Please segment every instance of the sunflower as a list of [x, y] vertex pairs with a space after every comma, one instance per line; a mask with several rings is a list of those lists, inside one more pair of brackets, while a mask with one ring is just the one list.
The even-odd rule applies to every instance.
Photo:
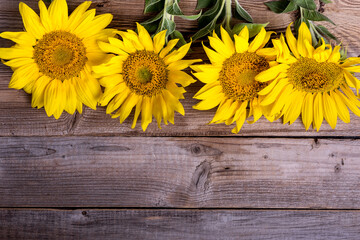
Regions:
[[[234, 42], [223, 28], [221, 28], [221, 40], [214, 31], [214, 34], [208, 39], [213, 50], [203, 46], [211, 64], [195, 65], [190, 67], [195, 71], [194, 76], [206, 84], [193, 97], [202, 101], [192, 107], [199, 110], [207, 110], [218, 106], [215, 115], [210, 123], [224, 123], [228, 125], [236, 122], [236, 126], [231, 132], [238, 133], [247, 118], [253, 116], [253, 121], [248, 121], [250, 124], [256, 122], [262, 115], [266, 116], [266, 109], [262, 108], [261, 104], [263, 97], [258, 95], [268, 84], [255, 81], [255, 76], [261, 72], [270, 68], [273, 63], [271, 60], [275, 59], [276, 51], [271, 48], [264, 48], [273, 32], [266, 32], [263, 27], [253, 41], [249, 44], [249, 31], [246, 26], [238, 35], [234, 35]], [[273, 119], [267, 118], [272, 121]]]
[[[117, 31], [123, 40], [111, 37], [109, 39], [109, 43], [99, 42], [99, 46], [103, 51], [108, 52], [111, 57], [109, 61], [93, 68], [96, 77], [100, 78], [100, 84], [105, 87], [104, 95], [100, 101], [100, 105], [107, 106], [106, 113], [111, 114], [113, 119], [119, 117], [121, 124], [128, 117], [134, 107], [135, 111], [132, 127], [133, 129], [136, 125], [137, 120], [141, 112], [141, 125], [144, 132], [152, 120], [153, 114], [159, 126], [159, 129], [163, 117], [165, 124], [171, 123], [174, 124], [174, 110], [183, 115], [185, 114], [184, 109], [179, 99], [183, 99], [184, 88], [195, 81], [191, 76], [181, 70], [188, 67], [192, 64], [202, 60], [181, 60], [187, 53], [190, 47], [191, 43], [186, 44], [177, 50], [171, 51], [177, 43], [178, 39], [170, 40], [165, 47], [166, 30], [158, 33], [152, 38], [144, 27], [137, 23], [137, 30], [138, 34], [131, 30], [126, 31]], [[178, 84], [184, 86], [179, 88]]]
[[314, 48], [312, 45], [312, 39], [311, 34], [306, 24], [302, 23], [299, 29], [299, 35], [297, 40], [293, 35], [291, 31], [291, 24], [287, 27], [286, 35], [287, 45], [283, 35], [277, 40], [273, 40], [274, 46], [278, 50], [277, 59], [278, 65], [272, 67], [256, 76], [256, 80], [260, 83], [270, 83], [260, 95], [264, 95], [264, 99], [261, 105], [268, 106], [272, 115], [281, 112], [284, 124], [288, 122], [293, 123], [300, 115], [307, 131], [312, 123], [313, 128], [319, 130], [322, 124], [324, 118], [334, 130], [336, 126], [338, 116], [344, 123], [350, 123], [350, 118], [349, 109], [360, 117], [360, 103], [357, 97], [350, 88], [354, 88], [358, 91], [360, 87], [360, 83], [358, 79], [354, 77], [353, 72], [360, 72], [360, 66], [355, 66], [360, 63], [360, 58], [356, 57], [341, 60], [340, 52], [340, 45], [333, 48], [322, 39], [320, 47]]
[[83, 103], [94, 110], [102, 93], [99, 82], [91, 74], [92, 66], [102, 63], [107, 56], [100, 49], [97, 44], [98, 40], [106, 41], [108, 37], [114, 36], [114, 29], [104, 29], [112, 20], [112, 14], [104, 14], [95, 17], [95, 9], [87, 10], [92, 2], [87, 1], [78, 6], [70, 16], [68, 16], [68, 7], [65, 0], [53, 0], [48, 9], [42, 0], [39, 0], [40, 17], [22, 1], [18, 6], [25, 26], [25, 32], [2, 32], [0, 37], [14, 41], [16, 44], [10, 48], [0, 48], [0, 58], [8, 61], [3, 61], [5, 65], [10, 66], [14, 72], [8, 87], [16, 89], [24, 89], [27, 93], [32, 94], [32, 107], [44, 107], [48, 116], [53, 115], [57, 120], [64, 110], [73, 115], [76, 109], [81, 113]]

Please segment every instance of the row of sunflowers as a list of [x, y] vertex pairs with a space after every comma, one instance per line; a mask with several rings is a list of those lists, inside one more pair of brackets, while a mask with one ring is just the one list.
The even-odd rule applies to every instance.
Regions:
[[[89, 9], [91, 2], [87, 1], [79, 5], [69, 16], [66, 0], [55, 0], [48, 6], [41, 0], [39, 4], [40, 14], [38, 15], [24, 3], [20, 2], [19, 7], [25, 30], [21, 32], [2, 32], [0, 37], [14, 41], [15, 45], [9, 48], [0, 48], [0, 57], [5, 65], [11, 67], [14, 72], [9, 83], [9, 88], [22, 89], [32, 95], [31, 107], [36, 108], [44, 108], [48, 116], [54, 116], [57, 120], [65, 110], [72, 115], [76, 111], [82, 114], [83, 104], [95, 110], [97, 105], [106, 106], [106, 113], [123, 122], [134, 110], [133, 129], [141, 113], [141, 125], [144, 132], [152, 121], [154, 116], [160, 129], [161, 122], [174, 124], [174, 111], [184, 115], [185, 112], [180, 100], [184, 99], [185, 87], [198, 80], [205, 84], [193, 97], [201, 101], [192, 107], [198, 110], [207, 110], [217, 107], [217, 111], [210, 123], [235, 124], [232, 133], [238, 133], [245, 122], [254, 123], [263, 116], [271, 122], [282, 117], [284, 123], [292, 123], [301, 116], [306, 130], [312, 125], [314, 129], [319, 130], [325, 118], [332, 128], [336, 127], [338, 116], [345, 124], [350, 122], [350, 111], [360, 117], [360, 105], [358, 92], [360, 83], [353, 73], [360, 72], [360, 57], [343, 57], [341, 45], [333, 45], [324, 38], [315, 38], [311, 22], [296, 23], [297, 37], [292, 33], [292, 23], [288, 26], [285, 35], [266, 30], [262, 25], [254, 36], [251, 24], [244, 24], [236, 34], [227, 26], [209, 30], [208, 42], [211, 48], [203, 44], [203, 48], [210, 62], [203, 65], [203, 59], [183, 59], [189, 51], [191, 42], [179, 45], [179, 41], [183, 41], [183, 37], [169, 39], [168, 28], [151, 35], [143, 25], [137, 23], [137, 30], [120, 31], [107, 27], [112, 21], [112, 14], [104, 14], [96, 16], [95, 9]], [[191, 74], [183, 70], [192, 69]]]

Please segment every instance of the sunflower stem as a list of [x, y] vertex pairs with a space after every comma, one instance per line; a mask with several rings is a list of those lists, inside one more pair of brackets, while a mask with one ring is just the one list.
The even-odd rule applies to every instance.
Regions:
[[230, 35], [231, 32], [231, 27], [230, 23], [232, 16], [232, 7], [231, 9], [232, 0], [225, 0], [224, 5], [225, 3], [225, 30], [229, 32]]

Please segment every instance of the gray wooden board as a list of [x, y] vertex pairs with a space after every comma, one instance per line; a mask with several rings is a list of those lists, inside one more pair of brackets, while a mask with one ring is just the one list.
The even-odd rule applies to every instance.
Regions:
[[156, 138], [130, 137], [35, 137], [7, 138], [0, 138], [0, 207], [158, 207], [217, 208], [221, 207], [232, 208], [303, 208], [360, 209], [360, 163], [359, 159], [360, 147], [360, 140], [328, 139], [242, 138], [174, 138], [160, 137]]
[[[0, 69], [0, 136], [40, 136], [83, 135], [110, 135], [114, 134], [125, 136], [232, 136], [231, 129], [235, 126], [217, 125], [207, 125], [214, 115], [215, 109], [207, 111], [199, 111], [191, 108], [198, 102], [191, 97], [201, 88], [202, 84], [198, 82], [186, 88], [188, 92], [182, 101], [186, 113], [184, 117], [176, 113], [175, 121], [176, 125], [163, 126], [163, 130], [159, 130], [156, 123], [151, 124], [144, 134], [139, 123], [135, 130], [131, 129], [132, 115], [121, 126], [118, 119], [111, 119], [110, 115], [106, 115], [104, 107], [99, 107], [97, 111], [85, 108], [83, 114], [71, 116], [65, 112], [59, 120], [47, 117], [43, 109], [31, 109], [31, 97], [21, 90], [7, 89], [12, 73], [9, 68], [1, 64]], [[346, 136], [353, 137], [360, 136], [360, 119], [352, 114], [350, 124], [339, 123], [336, 130], [332, 130], [328, 124], [324, 123], [319, 134], [313, 130], [305, 131], [300, 119], [290, 126], [283, 125], [280, 120], [275, 123], [270, 123], [263, 118], [257, 123], [253, 125], [245, 124], [239, 136], [320, 136]], [[324, 13], [338, 24], [334, 26], [325, 23], [343, 43], [348, 48], [349, 56], [358, 56], [360, 52], [360, 43], [358, 39], [360, 32], [360, 16], [356, 13], [360, 12], [360, 1], [332, 1], [335, 3], [325, 5]], [[127, 1], [122, 0], [94, 1], [92, 7], [96, 8], [98, 13], [104, 13], [111, 12], [114, 16], [114, 20], [110, 27], [118, 28], [123, 30], [129, 28], [134, 29], [136, 21], [141, 22], [151, 15], [142, 15], [144, 0]], [[270, 22], [269, 29], [282, 32], [292, 20], [294, 16], [286, 14], [278, 15], [268, 11], [264, 4], [265, 0], [242, 1], [242, 6], [251, 13], [256, 23]], [[0, 31], [21, 31], [23, 27], [18, 9], [18, 1], [10, 1], [0, 0], [1, 7], [0, 18]], [[178, 17], [176, 20], [178, 29], [188, 37], [196, 31], [196, 21], [186, 21]], [[202, 49], [200, 41], [194, 44], [188, 58], [198, 58], [207, 59]], [[196, 0], [183, 0], [179, 2], [186, 13], [194, 13]], [[83, 0], [69, 1], [70, 11], [74, 9]], [[38, 11], [37, 0], [27, 0], [27, 4]], [[11, 42], [0, 38], [0, 47], [11, 46]]]
[[0, 209], [0, 239], [7, 239], [139, 239], [205, 239], [209, 240], [214, 239], [264, 239], [271, 240], [294, 239], [320, 239], [329, 240], [334, 239], [358, 240], [360, 231], [360, 211], [288, 211], [256, 210], [140, 210], [133, 209], [115, 210], [82, 209], [76, 210], [26, 209]]

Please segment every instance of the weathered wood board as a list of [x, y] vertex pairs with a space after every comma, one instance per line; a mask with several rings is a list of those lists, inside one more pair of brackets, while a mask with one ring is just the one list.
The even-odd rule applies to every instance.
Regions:
[[[31, 97], [20, 90], [8, 89], [12, 71], [0, 63], [0, 239], [277, 239], [360, 239], [360, 118], [351, 114], [351, 124], [345, 124], [339, 121], [335, 131], [326, 122], [318, 133], [312, 129], [306, 132], [300, 120], [290, 126], [282, 124], [280, 120], [272, 124], [263, 118], [253, 125], [246, 124], [238, 135], [230, 134], [233, 126], [219, 125], [208, 125], [216, 110], [198, 111], [191, 108], [198, 102], [192, 97], [203, 85], [198, 82], [188, 87], [183, 102], [186, 113], [184, 117], [176, 113], [175, 125], [168, 125], [159, 130], [154, 122], [144, 134], [139, 125], [134, 129], [130, 129], [132, 116], [121, 125], [118, 121], [105, 114], [105, 108], [99, 107], [97, 112], [85, 107], [82, 115], [63, 114], [59, 120], [47, 117], [44, 110], [31, 109]], [[324, 7], [324, 14], [333, 20], [337, 25], [326, 24], [348, 49], [349, 56], [360, 56], [360, 0], [335, 0]], [[135, 27], [135, 23], [146, 20], [150, 15], [142, 15], [144, 0], [95, 0], [91, 7], [96, 8], [98, 13], [111, 13], [115, 16], [111, 26], [122, 30]], [[295, 17], [289, 14], [277, 15], [267, 10], [263, 0], [241, 1], [242, 6], [250, 12], [256, 23], [270, 22], [269, 29], [281, 32]], [[21, 31], [23, 27], [18, 9], [19, 0], [0, 0], [0, 31]], [[176, 18], [177, 28], [189, 37], [197, 30], [196, 23]], [[201, 47], [201, 41], [196, 41], [188, 58], [206, 58]], [[185, 13], [194, 13], [196, 0], [181, 0], [180, 3]], [[84, 0], [68, 0], [70, 12]], [[37, 0], [24, 0], [27, 4], [38, 12]], [[13, 43], [0, 38], [0, 47], [9, 47]]]
[[269, 240], [290, 239], [300, 239], [357, 240], [360, 232], [360, 211], [298, 211], [246, 210], [133, 210], [109, 210], [87, 209], [71, 210], [31, 209], [27, 210], [19, 209], [0, 209], [0, 239], [7, 239], [122, 239], [206, 239], [213, 240], [224, 239], [265, 239]]
[[187, 138], [95, 137], [0, 138], [0, 183], [0, 207], [14, 206], [19, 207], [146, 207], [207, 208], [292, 208], [349, 209], [360, 209], [360, 140], [326, 139], [242, 138]]
[[[214, 115], [215, 109], [207, 111], [198, 111], [191, 108], [198, 102], [191, 97], [201, 88], [201, 83], [194, 84], [186, 88], [188, 92], [182, 101], [186, 113], [185, 118], [177, 113], [175, 120], [176, 125], [164, 126], [161, 131], [154, 122], [144, 134], [139, 124], [135, 129], [131, 129], [131, 117], [120, 126], [118, 119], [113, 119], [105, 113], [105, 108], [99, 107], [97, 112], [85, 107], [84, 114], [75, 116], [64, 113], [60, 119], [48, 118], [43, 110], [31, 109], [31, 97], [22, 91], [6, 88], [12, 74], [10, 68], [0, 64], [0, 136], [47, 136], [52, 135], [56, 136], [67, 135], [96, 135], [151, 136], [234, 136], [230, 131], [235, 126], [217, 125], [207, 125]], [[238, 136], [344, 136], [355, 137], [360, 135], [360, 117], [351, 115], [352, 124], [343, 124], [340, 119], [336, 130], [332, 130], [328, 124], [324, 123], [319, 134], [313, 130], [305, 131], [302, 123], [299, 119], [292, 126], [283, 125], [280, 120], [273, 124], [263, 118], [254, 125], [245, 124]], [[360, 42], [357, 37], [360, 33], [360, 15], [356, 13], [360, 8], [360, 1], [336, 1], [325, 6], [324, 13], [336, 22], [337, 26], [328, 25], [348, 49], [349, 56], [358, 56], [360, 52]], [[92, 6], [97, 8], [98, 13], [111, 12], [114, 16], [114, 21], [110, 26], [121, 29], [134, 28], [136, 21], [144, 21], [149, 15], [143, 16], [143, 0], [132, 1], [112, 0], [110, 1], [94, 1]], [[269, 29], [283, 31], [292, 20], [292, 16], [287, 14], [277, 15], [267, 10], [263, 0], [255, 1], [242, 1], [243, 6], [252, 14], [255, 22], [270, 22]], [[18, 1], [3, 1], [0, 17], [0, 31], [19, 30], [23, 29], [18, 7]], [[189, 36], [196, 31], [196, 22], [177, 19], [179, 29]], [[207, 59], [202, 50], [200, 40], [194, 44], [193, 51], [188, 57]], [[187, 13], [195, 12], [196, 0], [184, 0], [180, 2]], [[74, 9], [82, 0], [69, 1], [70, 10]], [[37, 10], [37, 0], [24, 1]], [[10, 46], [11, 42], [0, 38], [0, 46]]]

